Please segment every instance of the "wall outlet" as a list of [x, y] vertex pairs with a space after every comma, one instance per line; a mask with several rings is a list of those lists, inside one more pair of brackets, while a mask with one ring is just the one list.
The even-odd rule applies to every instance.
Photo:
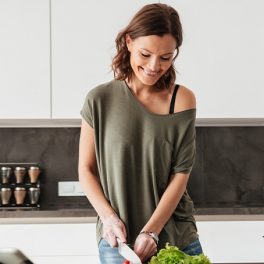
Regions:
[[80, 182], [78, 181], [68, 181], [64, 182], [58, 182], [58, 196], [85, 196], [85, 195], [80, 185]]

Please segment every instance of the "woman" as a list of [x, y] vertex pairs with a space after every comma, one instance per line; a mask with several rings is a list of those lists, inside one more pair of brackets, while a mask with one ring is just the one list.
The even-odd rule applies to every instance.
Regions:
[[182, 30], [180, 21], [177, 11], [166, 4], [151, 4], [145, 6], [137, 12], [127, 27], [120, 32], [116, 39], [117, 53], [112, 63], [115, 79], [99, 85], [88, 92], [81, 114], [82, 118], [79, 157], [79, 179], [88, 199], [98, 213], [97, 222], [97, 238], [101, 263], [122, 263], [124, 259], [118, 254], [117, 245], [117, 237], [130, 245], [143, 262], [147, 261], [160, 249], [164, 247], [167, 242], [178, 247], [190, 255], [195, 255], [202, 252], [193, 215], [194, 211], [193, 203], [186, 190], [188, 179], [194, 163], [196, 150], [195, 145], [195, 135], [196, 101], [193, 92], [184, 86], [175, 85], [176, 76], [173, 64], [182, 43]]

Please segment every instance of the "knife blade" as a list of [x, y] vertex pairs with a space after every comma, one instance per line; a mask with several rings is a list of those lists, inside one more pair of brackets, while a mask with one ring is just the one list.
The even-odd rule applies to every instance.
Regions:
[[118, 250], [119, 254], [123, 256], [125, 259], [130, 261], [131, 263], [132, 264], [142, 264], [142, 263], [140, 259], [136, 254], [128, 245], [124, 243], [118, 238], [117, 237], [118, 246]]

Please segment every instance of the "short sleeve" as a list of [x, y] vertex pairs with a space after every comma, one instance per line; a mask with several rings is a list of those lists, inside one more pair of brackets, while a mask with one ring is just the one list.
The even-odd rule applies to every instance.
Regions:
[[93, 122], [93, 106], [91, 92], [90, 90], [86, 96], [83, 106], [80, 112], [81, 115], [88, 124], [92, 127], [94, 127]]
[[195, 160], [196, 150], [196, 137], [195, 120], [195, 116], [192, 116], [192, 118], [187, 120], [188, 121], [184, 122], [183, 126], [179, 128], [172, 155], [171, 164], [170, 175], [173, 174], [181, 172], [182, 173], [190, 173], [194, 164]]

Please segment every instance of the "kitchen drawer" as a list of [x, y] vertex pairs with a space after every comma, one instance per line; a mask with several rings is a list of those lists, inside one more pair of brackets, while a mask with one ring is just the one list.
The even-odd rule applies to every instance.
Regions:
[[1, 239], [0, 244], [1, 247], [15, 247], [23, 251], [27, 256], [32, 257], [59, 256], [98, 256], [98, 249], [96, 241], [96, 223], [83, 223], [81, 224], [25, 224], [3, 225], [0, 226], [1, 237], [6, 239]]
[[32, 257], [31, 259], [34, 263], [41, 264], [61, 264], [59, 263], [68, 264], [100, 264], [99, 257], [97, 256], [49, 256], [43, 257], [45, 256], [41, 257]]
[[199, 233], [204, 252], [210, 259], [214, 263], [250, 263], [254, 262], [259, 263], [264, 263], [264, 221], [202, 221], [197, 223]]

